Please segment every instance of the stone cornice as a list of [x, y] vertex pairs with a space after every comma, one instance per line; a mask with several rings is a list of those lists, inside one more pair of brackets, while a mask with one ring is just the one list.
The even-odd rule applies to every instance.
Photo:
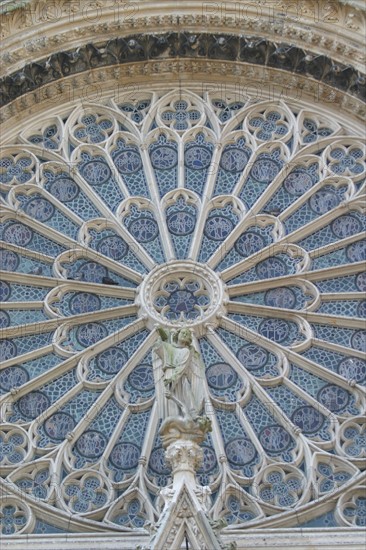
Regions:
[[2, 8], [0, 34], [3, 40], [3, 52], [0, 58], [3, 74], [8, 74], [31, 60], [41, 59], [47, 55], [58, 51], [71, 49], [91, 41], [95, 43], [117, 36], [125, 36], [135, 33], [174, 31], [210, 32], [263, 37], [275, 43], [286, 42], [318, 54], [329, 55], [338, 63], [350, 64], [350, 60], [355, 68], [363, 71], [364, 61], [365, 10], [358, 7], [340, 2], [315, 1], [265, 0], [255, 3], [246, 0], [222, 2], [202, 2], [198, 0], [191, 0], [177, 3], [170, 0], [150, 1], [92, 0], [32, 0], [28, 2], [5, 2]]

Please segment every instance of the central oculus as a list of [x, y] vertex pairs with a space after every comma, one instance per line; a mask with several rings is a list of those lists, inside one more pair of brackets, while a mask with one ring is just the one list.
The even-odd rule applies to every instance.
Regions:
[[141, 313], [157, 323], [172, 326], [193, 326], [205, 323], [212, 323], [219, 312], [223, 312], [223, 308], [226, 296], [225, 287], [217, 274], [205, 265], [186, 260], [184, 261], [172, 261], [157, 267], [146, 276], [140, 288], [140, 297]]

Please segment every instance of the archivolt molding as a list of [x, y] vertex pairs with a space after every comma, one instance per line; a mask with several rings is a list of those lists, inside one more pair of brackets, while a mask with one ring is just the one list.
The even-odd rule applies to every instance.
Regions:
[[[197, 33], [209, 29], [216, 33], [229, 32], [263, 37], [276, 42], [287, 42], [323, 55], [330, 55], [338, 62], [348, 65], [350, 58], [357, 68], [362, 70], [364, 61], [362, 43], [364, 39], [365, 21], [363, 5], [328, 1], [294, 3], [288, 0], [271, 3], [262, 2], [257, 5], [247, 1], [233, 2], [203, 2], [193, 1], [177, 4], [167, 0], [158, 3], [148, 2], [141, 3], [132, 1], [124, 3], [114, 0], [90, 2], [81, 0], [56, 0], [50, 4], [46, 0], [16, 1], [2, 1], [1, 33], [5, 43], [7, 53], [2, 55], [2, 66], [8, 71], [25, 61], [39, 59], [46, 54], [56, 53], [62, 44], [63, 50], [95, 40], [100, 41], [106, 37], [125, 36], [132, 32], [161, 32], [182, 29]], [[27, 40], [23, 39], [27, 30]]]

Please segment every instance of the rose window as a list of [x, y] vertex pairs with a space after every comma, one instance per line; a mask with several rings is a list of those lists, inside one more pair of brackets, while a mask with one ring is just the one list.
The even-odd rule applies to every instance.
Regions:
[[0, 438], [0, 472], [9, 493], [0, 511], [1, 534], [92, 531], [97, 521], [99, 531], [140, 529], [160, 516], [160, 491], [172, 482], [172, 472], [165, 459], [157, 412], [164, 390], [152, 351], [158, 337], [157, 324], [172, 331], [189, 327], [205, 374], [202, 384], [206, 412], [214, 427], [202, 444], [204, 460], [197, 473], [198, 483], [212, 488], [209, 516], [214, 520], [226, 517], [230, 529], [263, 528], [268, 522], [285, 527], [301, 527], [312, 521], [320, 525], [365, 525], [365, 501], [361, 493], [366, 443], [363, 423], [366, 373], [365, 348], [365, 152], [353, 126], [339, 125], [326, 112], [323, 116], [282, 101], [249, 103], [186, 91], [160, 92], [135, 98], [120, 97], [118, 105], [105, 97], [102, 105], [89, 103], [36, 122], [3, 147], [0, 163], [1, 216], [0, 221], [1, 310], [0, 315], [0, 411], [3, 428]]

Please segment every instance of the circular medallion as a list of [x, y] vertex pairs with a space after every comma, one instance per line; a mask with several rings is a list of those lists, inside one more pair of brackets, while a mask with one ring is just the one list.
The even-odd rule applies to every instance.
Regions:
[[223, 308], [222, 301], [224, 294], [223, 284], [218, 276], [209, 268], [205, 265], [186, 260], [170, 262], [156, 267], [144, 280], [140, 287], [140, 293], [141, 315], [147, 315], [151, 322], [167, 324], [168, 326], [199, 325], [206, 322]]
[[229, 364], [225, 363], [215, 363], [209, 367], [206, 371], [206, 375], [209, 386], [215, 389], [221, 390], [226, 389], [234, 385], [237, 380], [237, 375], [233, 368]]
[[354, 380], [358, 383], [362, 383], [366, 378], [366, 363], [364, 360], [354, 357], [344, 358], [339, 364], [338, 367], [338, 373], [342, 376], [348, 380]]
[[266, 292], [265, 296], [264, 301], [267, 306], [279, 308], [293, 309], [296, 304], [296, 298], [295, 294], [291, 289], [284, 287], [280, 287], [278, 288], [272, 289]]
[[97, 295], [89, 293], [84, 292], [80, 292], [75, 295], [70, 299], [70, 303], [69, 307], [72, 314], [80, 314], [99, 310], [101, 306], [101, 300]]
[[[0, 387], [7, 392], [14, 388], [18, 387], [24, 384], [29, 380], [29, 376], [26, 370], [22, 367], [15, 365], [10, 367], [0, 370]], [[0, 359], [4, 360], [3, 358]]]
[[75, 426], [75, 422], [71, 415], [61, 412], [56, 412], [47, 419], [44, 424], [44, 429], [46, 433], [50, 438], [55, 440], [60, 441], [64, 440], [67, 434], [72, 431]]
[[363, 352], [365, 352], [366, 350], [366, 331], [362, 330], [358, 330], [352, 335], [351, 342], [353, 349]]
[[40, 391], [33, 391], [21, 397], [18, 402], [18, 406], [20, 411], [23, 416], [29, 419], [34, 419], [44, 412], [51, 404], [49, 398], [45, 394]]
[[142, 162], [140, 156], [137, 151], [131, 149], [127, 149], [117, 154], [113, 159], [116, 166], [118, 170], [122, 175], [124, 174], [128, 175], [136, 172], [142, 169]]
[[128, 381], [133, 388], [139, 391], [146, 392], [151, 391], [154, 387], [154, 382], [153, 373], [151, 365], [145, 364], [143, 363], [135, 367], [128, 377]]
[[76, 335], [77, 341], [82, 345], [86, 347], [92, 345], [106, 337], [108, 333], [104, 325], [96, 322], [91, 322], [80, 326], [77, 328]]
[[69, 202], [73, 200], [78, 196], [79, 192], [79, 188], [77, 184], [70, 178], [64, 177], [57, 179], [50, 184], [49, 188], [49, 192], [57, 199], [62, 202]]
[[43, 198], [35, 198], [28, 201], [24, 207], [24, 210], [26, 214], [40, 222], [45, 222], [49, 220], [53, 215], [55, 211], [55, 206], [47, 200]]
[[365, 292], [366, 290], [366, 272], [361, 272], [363, 273], [360, 273], [356, 276], [355, 283], [357, 287], [361, 292]]
[[16, 356], [17, 354], [17, 349], [15, 343], [9, 340], [3, 339], [5, 340], [0, 340], [0, 361], [5, 361], [10, 359]]
[[83, 281], [88, 282], [101, 283], [103, 278], [108, 275], [108, 270], [103, 266], [95, 262], [86, 262], [78, 269], [77, 274]]
[[363, 319], [365, 319], [366, 317], [366, 300], [361, 300], [363, 301], [360, 301], [357, 307], [357, 316]]
[[291, 419], [295, 425], [299, 427], [305, 435], [309, 435], [318, 432], [323, 425], [325, 419], [323, 415], [318, 411], [314, 408], [308, 405], [299, 407], [295, 410], [291, 417]]
[[9, 284], [4, 281], [1, 281], [0, 279], [0, 301], [2, 301], [4, 302], [8, 300], [11, 294], [11, 288]]
[[238, 350], [237, 355], [238, 360], [250, 371], [254, 371], [259, 369], [263, 367], [267, 364], [269, 357], [269, 353], [265, 349], [261, 348], [255, 344], [246, 344]]
[[192, 233], [195, 227], [196, 221], [195, 217], [189, 213], [184, 211], [179, 212], [175, 212], [171, 214], [167, 217], [167, 223], [169, 231], [174, 235], [179, 236], [184, 236]]
[[157, 237], [159, 233], [159, 229], [157, 223], [153, 219], [145, 217], [141, 217], [141, 218], [134, 220], [130, 225], [128, 229], [132, 236], [140, 243], [145, 243], [149, 242], [153, 240]]
[[286, 265], [283, 261], [278, 258], [270, 257], [257, 264], [255, 268], [259, 279], [266, 279], [284, 276], [288, 273], [288, 269]]
[[213, 471], [217, 465], [217, 461], [215, 452], [213, 448], [205, 445], [202, 446], [203, 454], [203, 461], [201, 466], [197, 471], [198, 474], [203, 473], [203, 474], [207, 474]]
[[287, 431], [283, 427], [276, 425], [268, 426], [262, 430], [259, 435], [259, 439], [262, 446], [264, 450], [270, 453], [276, 453], [281, 452], [287, 449], [291, 442], [291, 437]]
[[252, 168], [250, 173], [251, 177], [260, 183], [267, 184], [271, 182], [277, 175], [280, 170], [280, 165], [272, 159], [268, 158], [261, 158], [256, 160]]
[[88, 183], [92, 185], [100, 185], [106, 183], [112, 177], [112, 173], [108, 165], [104, 162], [100, 160], [93, 160], [86, 163], [81, 169], [81, 174]]
[[141, 453], [139, 447], [131, 443], [124, 442], [119, 444], [115, 445], [110, 455], [110, 461], [116, 468], [124, 470], [130, 470], [134, 468], [138, 465], [138, 461]]
[[248, 439], [242, 438], [231, 439], [231, 441], [225, 445], [225, 450], [228, 460], [233, 464], [237, 466], [244, 466], [249, 463], [255, 458], [256, 454], [256, 450], [253, 444]]
[[9, 327], [11, 323], [9, 314], [5, 311], [4, 310], [0, 310], [0, 329], [3, 329]]
[[8, 243], [24, 247], [29, 244], [33, 237], [33, 231], [26, 226], [20, 223], [11, 223], [5, 228], [3, 236], [3, 240]]
[[312, 187], [313, 183], [310, 175], [303, 171], [299, 170], [295, 170], [289, 174], [284, 180], [283, 184], [286, 190], [292, 195], [298, 196], [302, 195]]
[[171, 169], [177, 165], [178, 159], [178, 154], [176, 150], [172, 147], [164, 145], [165, 146], [160, 146], [156, 148], [151, 152], [150, 156], [152, 165], [155, 169], [162, 170], [167, 170]]
[[128, 251], [128, 246], [122, 238], [118, 236], [108, 236], [103, 238], [97, 243], [96, 248], [98, 252], [112, 259], [117, 261], [122, 259], [126, 255]]
[[163, 447], [156, 447], [152, 452], [150, 457], [149, 466], [152, 471], [160, 475], [169, 475], [170, 471], [165, 461], [165, 452]]
[[331, 210], [337, 206], [340, 201], [336, 193], [331, 190], [321, 189], [314, 194], [309, 200], [309, 204], [311, 209], [317, 214], [321, 215]]
[[358, 241], [347, 246], [346, 251], [346, 255], [349, 261], [354, 262], [365, 261], [366, 259], [366, 241], [364, 240], [362, 241]]
[[226, 171], [236, 173], [240, 172], [244, 169], [247, 164], [249, 157], [248, 153], [241, 149], [235, 147], [231, 147], [224, 150], [221, 157], [220, 162], [220, 166]]
[[14, 252], [12, 251], [1, 249], [0, 252], [0, 268], [1, 270], [10, 271], [16, 271], [17, 268], [20, 262], [19, 256]]
[[101, 432], [94, 430], [88, 430], [82, 434], [76, 443], [76, 448], [81, 455], [88, 459], [97, 459], [102, 455], [107, 444], [107, 439]]
[[236, 250], [242, 257], [246, 257], [257, 252], [262, 249], [265, 245], [265, 240], [259, 235], [253, 232], [249, 231], [239, 237], [236, 242], [234, 246]]
[[266, 319], [260, 323], [259, 328], [259, 333], [265, 337], [275, 342], [280, 343], [286, 340], [290, 331], [290, 327], [286, 321], [279, 319]]
[[193, 170], [202, 170], [208, 168], [211, 162], [211, 154], [210, 150], [204, 147], [200, 146], [194, 146], [189, 148], [185, 152], [184, 159], [185, 165], [189, 168]]
[[318, 392], [317, 397], [318, 401], [329, 410], [332, 412], [337, 412], [341, 410], [348, 404], [349, 400], [349, 394], [345, 389], [333, 384], [329, 384], [324, 387]]
[[222, 216], [212, 216], [207, 219], [204, 230], [204, 234], [210, 239], [217, 241], [222, 241], [230, 234], [234, 227], [233, 222], [229, 218]]
[[340, 238], [344, 238], [352, 236], [362, 231], [362, 227], [360, 221], [355, 217], [351, 215], [346, 214], [334, 220], [331, 225], [331, 228], [336, 237]]
[[128, 358], [126, 353], [122, 349], [115, 347], [111, 347], [96, 356], [96, 363], [99, 368], [105, 373], [110, 375], [117, 374], [127, 361]]

